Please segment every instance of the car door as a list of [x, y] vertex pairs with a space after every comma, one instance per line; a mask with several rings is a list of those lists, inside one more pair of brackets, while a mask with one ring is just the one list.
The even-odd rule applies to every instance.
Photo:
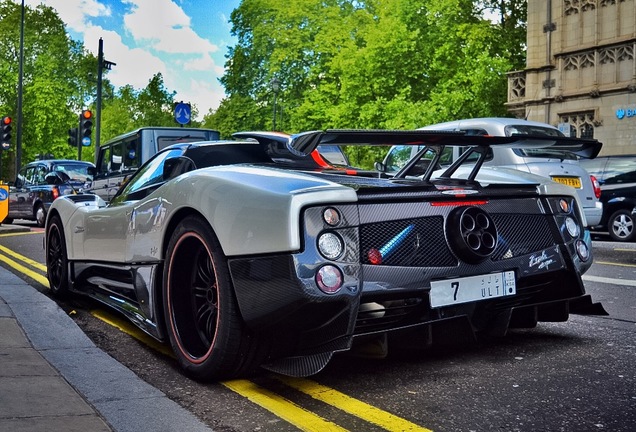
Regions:
[[20, 218], [32, 218], [32, 211], [30, 197], [30, 187], [32, 186], [35, 170], [35, 166], [28, 166], [22, 168], [19, 172], [14, 185], [10, 187], [9, 202], [9, 217], [13, 219]]

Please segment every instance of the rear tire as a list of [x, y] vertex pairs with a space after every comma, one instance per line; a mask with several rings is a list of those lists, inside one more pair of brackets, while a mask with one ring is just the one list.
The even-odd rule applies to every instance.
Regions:
[[163, 298], [164, 318], [170, 343], [180, 365], [189, 376], [198, 380], [227, 379], [253, 371], [261, 364], [256, 357], [257, 349], [256, 337], [247, 330], [240, 315], [231, 282], [227, 261], [216, 237], [204, 219], [191, 216], [180, 222], [172, 235], [168, 245], [165, 261], [163, 281]]
[[610, 217], [607, 224], [610, 237], [614, 240], [626, 242], [634, 241], [636, 237], [635, 222], [634, 218], [630, 211], [622, 209], [613, 213]]
[[34, 213], [37, 226], [41, 228], [45, 226], [46, 218], [47, 214], [45, 209], [42, 204], [39, 204], [36, 208]]
[[51, 218], [46, 234], [46, 254], [47, 276], [49, 282], [49, 286], [53, 294], [59, 297], [65, 296], [69, 291], [68, 268], [68, 259], [63, 227], [61, 219], [56, 215]]

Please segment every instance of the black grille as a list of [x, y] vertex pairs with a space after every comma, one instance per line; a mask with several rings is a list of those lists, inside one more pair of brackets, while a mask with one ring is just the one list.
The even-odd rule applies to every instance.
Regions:
[[548, 248], [554, 245], [554, 240], [552, 237], [546, 216], [542, 215], [498, 214], [491, 214], [496, 226], [499, 235], [497, 247], [492, 256], [493, 261], [531, 253]]
[[[458, 264], [457, 259], [448, 247], [444, 232], [444, 221], [442, 216], [434, 216], [361, 225], [361, 241], [362, 263], [389, 266], [435, 267], [452, 267]], [[555, 243], [551, 233], [548, 217], [540, 214], [490, 214], [496, 227], [498, 236], [498, 245], [490, 257], [495, 261], [532, 253], [551, 247]], [[371, 260], [379, 257], [381, 261], [373, 263]]]
[[396, 266], [445, 267], [457, 265], [457, 261], [451, 253], [444, 236], [443, 217], [437, 216], [414, 219], [384, 222], [365, 225], [361, 225], [361, 244], [362, 262], [367, 264], [371, 263], [369, 256], [374, 254], [378, 256], [381, 250], [381, 265]]

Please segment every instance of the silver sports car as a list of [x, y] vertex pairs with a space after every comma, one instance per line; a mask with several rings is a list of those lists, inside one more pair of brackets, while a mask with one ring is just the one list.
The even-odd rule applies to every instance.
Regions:
[[[327, 130], [290, 135], [265, 132], [238, 133], [235, 140], [177, 144], [160, 151], [137, 171], [108, 204], [95, 195], [79, 194], [58, 198], [50, 209], [46, 225], [45, 248], [50, 288], [55, 295], [85, 294], [118, 310], [152, 337], [169, 342], [182, 369], [199, 381], [247, 375], [261, 367], [293, 376], [313, 375], [325, 367], [335, 353], [348, 351], [369, 338], [383, 338], [387, 346], [427, 347], [446, 338], [472, 340], [481, 335], [503, 335], [512, 327], [535, 327], [538, 321], [565, 321], [571, 313], [604, 313], [586, 293], [580, 276], [592, 265], [590, 236], [574, 189], [521, 171], [481, 167], [490, 146], [563, 148], [585, 157], [596, 157], [602, 145], [595, 141], [570, 138], [466, 136], [457, 132]], [[319, 153], [320, 146], [384, 146], [399, 145], [426, 146], [398, 172], [391, 175], [336, 165]], [[467, 148], [465, 155], [446, 167], [440, 156], [449, 145]]]

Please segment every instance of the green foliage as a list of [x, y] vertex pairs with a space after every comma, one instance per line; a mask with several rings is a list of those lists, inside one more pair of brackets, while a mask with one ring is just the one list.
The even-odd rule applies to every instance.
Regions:
[[[283, 108], [285, 115], [276, 123], [289, 132], [333, 128], [415, 128], [438, 122], [467, 117], [506, 116], [507, 71], [524, 68], [525, 62], [525, 30], [526, 6], [524, 0], [364, 0], [288, 0], [283, 3], [277, 0], [243, 0], [231, 17], [237, 43], [228, 52], [225, 74], [221, 80], [228, 96], [219, 107], [205, 116], [204, 125], [218, 129], [226, 136], [239, 129], [272, 128], [274, 95], [269, 82], [276, 76], [282, 87], [276, 95], [277, 109]], [[360, 150], [350, 149], [352, 163], [365, 167], [382, 157], [358, 154]]]
[[[25, 7], [22, 116], [21, 166], [35, 159], [40, 154], [52, 154], [57, 158], [77, 159], [78, 149], [67, 144], [69, 129], [78, 126], [81, 109], [90, 108], [95, 113], [97, 58], [85, 49], [82, 43], [71, 39], [54, 9], [40, 4], [36, 8]], [[142, 126], [176, 126], [173, 116], [174, 91], [166, 90], [161, 73], [157, 73], [142, 90], [126, 86], [116, 91], [105, 76], [102, 85], [101, 141]], [[9, 181], [14, 179], [16, 168], [17, 103], [18, 94], [20, 22], [21, 6], [10, 0], [0, 0], [0, 116], [8, 115], [14, 118], [12, 148], [0, 153], [0, 161], [2, 165], [2, 180]], [[95, 150], [93, 146], [81, 148], [82, 160], [94, 161]], [[95, 143], [96, 131], [94, 126], [92, 138]], [[193, 114], [198, 112], [194, 105]], [[193, 126], [200, 125], [193, 121]]]

